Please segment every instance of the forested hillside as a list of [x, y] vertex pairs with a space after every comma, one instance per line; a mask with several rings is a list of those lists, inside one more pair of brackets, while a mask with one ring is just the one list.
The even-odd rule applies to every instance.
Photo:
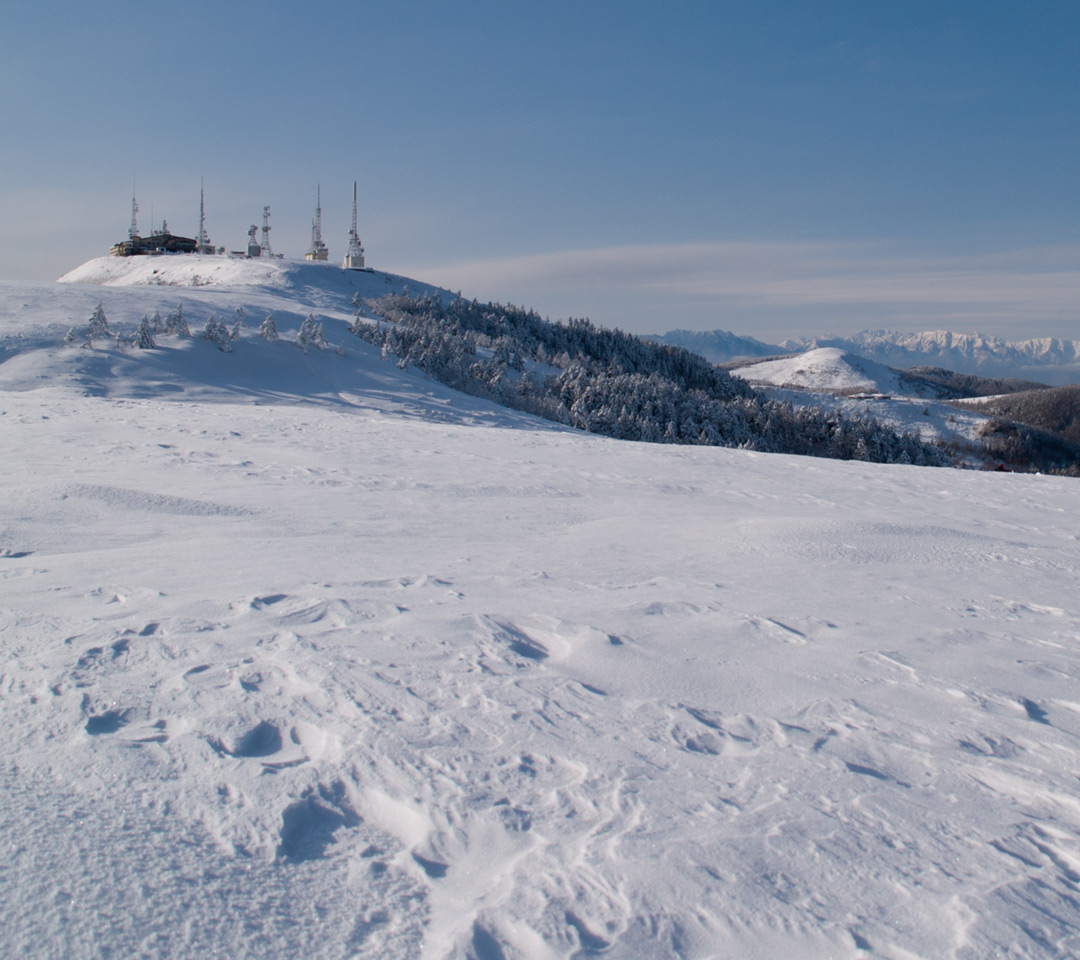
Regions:
[[358, 317], [351, 331], [406, 365], [414, 365], [448, 386], [587, 431], [622, 439], [685, 444], [704, 444], [842, 459], [947, 465], [946, 454], [908, 434], [900, 434], [869, 416], [850, 416], [817, 407], [794, 407], [789, 403], [760, 398], [749, 386], [685, 349], [652, 343], [617, 330], [600, 329], [584, 319], [553, 323], [524, 308], [456, 299], [445, 303], [434, 297], [391, 294], [367, 304], [380, 323]]
[[974, 404], [956, 404], [962, 407], [993, 415], [981, 434], [990, 455], [1015, 468], [1061, 473], [1073, 476], [1080, 475], [1080, 386], [1063, 386], [1039, 390], [1033, 390], [997, 397]]

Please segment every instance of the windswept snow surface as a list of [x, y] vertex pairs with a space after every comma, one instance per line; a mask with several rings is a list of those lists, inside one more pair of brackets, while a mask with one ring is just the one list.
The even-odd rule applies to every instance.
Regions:
[[[62, 345], [63, 331], [102, 298], [109, 321], [130, 330], [175, 290], [75, 286], [0, 288], [0, 650], [0, 719], [3, 729], [0, 910], [5, 955], [25, 957], [518, 958], [1063, 958], [1080, 952], [1080, 534], [1076, 480], [828, 461], [709, 448], [624, 443], [572, 432], [456, 394], [397, 367], [351, 337], [345, 354], [300, 351], [289, 338], [265, 344], [250, 328], [226, 355], [206, 341], [159, 336], [155, 351]], [[304, 285], [184, 293], [190, 326], [242, 303], [301, 318]], [[350, 308], [328, 297], [321, 319], [337, 344]]]

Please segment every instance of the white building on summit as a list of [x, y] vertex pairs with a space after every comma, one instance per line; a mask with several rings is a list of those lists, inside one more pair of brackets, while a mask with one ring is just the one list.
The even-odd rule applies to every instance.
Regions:
[[352, 225], [349, 235], [348, 249], [343, 261], [342, 268], [348, 270], [365, 270], [364, 250], [358, 233], [357, 220], [357, 184], [354, 180], [354, 194], [352, 214]]

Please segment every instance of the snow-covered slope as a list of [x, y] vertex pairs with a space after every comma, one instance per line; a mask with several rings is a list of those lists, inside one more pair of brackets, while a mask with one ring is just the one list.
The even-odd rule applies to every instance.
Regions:
[[3, 725], [0, 909], [6, 952], [23, 957], [645, 958], [1066, 957], [1080, 950], [1080, 813], [1074, 772], [1080, 763], [1080, 537], [1075, 480], [799, 459], [715, 448], [630, 444], [582, 435], [462, 396], [397, 367], [351, 337], [344, 354], [296, 349], [295, 322], [314, 310], [334, 344], [347, 337], [348, 296], [298, 277], [284, 285], [183, 289], [190, 324], [243, 307], [255, 323], [264, 309], [281, 318], [282, 342], [263, 343], [249, 323], [228, 355], [205, 341], [161, 336], [155, 351], [63, 345], [63, 332], [101, 300], [114, 327], [175, 304], [176, 287], [0, 286], [0, 664], [0, 721]]
[[855, 391], [886, 393], [895, 391], [899, 385], [899, 378], [895, 371], [878, 363], [835, 348], [818, 348], [803, 353], [768, 361], [747, 364], [731, 370], [732, 374], [756, 383], [790, 387], [803, 390], [828, 392]]

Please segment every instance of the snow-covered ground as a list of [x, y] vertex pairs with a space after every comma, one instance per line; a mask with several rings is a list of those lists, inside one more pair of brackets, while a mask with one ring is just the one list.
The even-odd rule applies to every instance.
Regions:
[[[3, 727], [0, 905], [5, 955], [25, 957], [737, 958], [1066, 958], [1080, 952], [1080, 534], [1076, 480], [804, 459], [719, 449], [623, 443], [580, 434], [465, 397], [395, 366], [346, 333], [351, 284], [398, 282], [292, 264], [291, 280], [272, 286], [0, 286], [0, 721]], [[155, 351], [63, 345], [63, 333], [101, 300], [111, 324], [131, 331], [142, 314], [172, 309], [181, 293], [190, 326], [245, 308], [248, 327], [227, 355], [206, 341], [160, 336]], [[310, 311], [347, 353], [300, 352], [290, 338]], [[265, 344], [252, 329], [267, 311], [276, 316], [284, 340]]]

